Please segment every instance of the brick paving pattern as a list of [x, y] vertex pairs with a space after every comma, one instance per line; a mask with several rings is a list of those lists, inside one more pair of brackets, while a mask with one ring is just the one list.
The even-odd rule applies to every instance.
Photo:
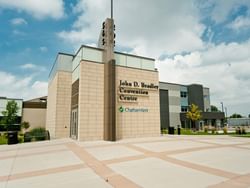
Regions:
[[0, 188], [44, 188], [89, 187], [93, 188], [98, 187], [102, 188], [105, 187], [132, 188], [141, 187], [155, 188], [176, 187], [188, 187], [192, 188], [196, 187], [223, 188], [250, 188], [250, 139], [225, 136], [170, 136], [166, 135], [160, 137], [128, 139], [115, 142], [96, 141], [90, 142], [80, 142], [69, 139], [62, 139], [42, 142], [0, 146]]

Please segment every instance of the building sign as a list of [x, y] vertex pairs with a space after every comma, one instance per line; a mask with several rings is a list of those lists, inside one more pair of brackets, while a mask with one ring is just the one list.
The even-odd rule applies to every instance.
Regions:
[[158, 91], [159, 86], [152, 83], [139, 82], [135, 81], [133, 82], [129, 82], [125, 80], [120, 80], [119, 86], [118, 89], [119, 102], [138, 102], [138, 97], [148, 97], [150, 91]]
[[148, 112], [150, 111], [146, 108], [133, 108], [120, 106], [118, 110], [122, 113], [125, 112]]

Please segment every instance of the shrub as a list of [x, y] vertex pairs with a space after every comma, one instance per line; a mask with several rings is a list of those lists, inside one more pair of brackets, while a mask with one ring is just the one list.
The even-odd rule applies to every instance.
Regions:
[[24, 137], [22, 135], [18, 135], [18, 143], [23, 143], [24, 141]]
[[31, 138], [32, 138], [29, 132], [26, 132], [24, 135], [24, 142], [31, 142]]
[[204, 126], [204, 132], [207, 133], [208, 133], [208, 126]]
[[31, 140], [38, 141], [45, 140], [46, 136], [46, 130], [43, 128], [36, 128], [32, 129], [30, 132], [29, 130], [29, 134], [31, 138]]
[[21, 123], [21, 128], [24, 129], [25, 129], [25, 132], [30, 126], [29, 122], [25, 122], [25, 121]]
[[241, 134], [241, 129], [242, 128], [238, 127], [235, 129], [236, 133], [237, 134]]
[[3, 144], [7, 144], [7, 139], [5, 135], [3, 134], [4, 135], [0, 135], [0, 145]]
[[244, 127], [242, 127], [241, 132], [242, 134], [246, 134], [246, 131]]
[[227, 134], [227, 128], [226, 125], [223, 129], [224, 134]]
[[211, 129], [213, 135], [214, 134], [216, 129], [214, 128], [216, 127], [212, 127]]
[[164, 134], [168, 134], [168, 133], [167, 129], [161, 129], [161, 133]]

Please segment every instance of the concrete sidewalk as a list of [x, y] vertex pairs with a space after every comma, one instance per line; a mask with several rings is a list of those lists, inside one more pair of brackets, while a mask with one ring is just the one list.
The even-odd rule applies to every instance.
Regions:
[[234, 187], [245, 188], [250, 188], [250, 139], [224, 136], [179, 136], [164, 136], [152, 138], [146, 138], [128, 139], [115, 142], [96, 141], [90, 142], [79, 142], [68, 139], [63, 139], [50, 141], [13, 145], [9, 145], [0, 146], [0, 188], [65, 188], [72, 187], [76, 188], [91, 187], [105, 187], [131, 188], [135, 187], [162, 188], [188, 187], [193, 188], [197, 187], [226, 188]]

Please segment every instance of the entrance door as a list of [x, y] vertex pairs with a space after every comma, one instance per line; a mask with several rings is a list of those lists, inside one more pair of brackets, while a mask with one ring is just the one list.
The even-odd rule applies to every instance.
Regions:
[[78, 109], [76, 108], [77, 109], [73, 109], [71, 115], [71, 124], [70, 133], [70, 137], [74, 139], [77, 139], [78, 135]]

